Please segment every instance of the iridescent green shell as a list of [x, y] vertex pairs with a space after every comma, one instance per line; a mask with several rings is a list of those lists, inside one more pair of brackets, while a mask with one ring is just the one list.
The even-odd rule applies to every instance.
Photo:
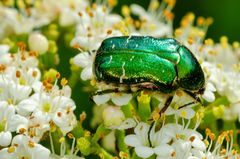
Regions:
[[107, 83], [124, 84], [129, 85], [138, 84], [142, 86], [142, 87], [152, 85], [151, 89], [158, 90], [165, 93], [169, 93], [179, 88], [190, 91], [197, 91], [203, 88], [205, 83], [204, 75], [199, 63], [192, 53], [184, 46], [172, 38], [155, 38], [147, 36], [123, 36], [121, 37], [113, 37], [104, 40], [97, 52], [94, 64], [93, 70], [98, 81], [103, 81]]

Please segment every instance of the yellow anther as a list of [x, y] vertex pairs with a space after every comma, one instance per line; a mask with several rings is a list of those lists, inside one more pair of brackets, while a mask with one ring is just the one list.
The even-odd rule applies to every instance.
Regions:
[[210, 145], [209, 144], [209, 141], [205, 139], [204, 141], [203, 141], [206, 146]]
[[20, 134], [24, 134], [27, 130], [24, 128], [20, 128], [19, 131]]
[[171, 155], [174, 159], [176, 156], [176, 152], [175, 151], [171, 153]]
[[56, 74], [56, 79], [59, 79], [60, 77], [60, 73], [58, 71]]
[[8, 153], [13, 153], [15, 150], [14, 146], [10, 146], [7, 150]]
[[158, 9], [158, 8], [160, 4], [158, 0], [152, 0], [149, 6], [149, 9], [153, 11]]
[[113, 7], [117, 5], [117, 0], [108, 0], [108, 5], [111, 7]]
[[91, 136], [91, 132], [89, 131], [85, 131], [84, 136], [85, 137], [90, 137]]
[[208, 25], [208, 26], [212, 24], [214, 20], [213, 19], [212, 17], [208, 17], [206, 20], [206, 25]]
[[97, 9], [97, 4], [95, 3], [92, 4], [92, 9], [95, 10]]
[[59, 140], [60, 144], [61, 143], [65, 142], [65, 138], [63, 137], [62, 136]]
[[129, 17], [131, 12], [130, 9], [127, 5], [126, 5], [122, 6], [122, 7], [121, 11], [123, 15], [127, 17], [128, 15]]
[[67, 135], [69, 139], [73, 139], [74, 137], [74, 135], [72, 133], [68, 133]]
[[210, 133], [209, 136], [209, 137], [213, 142], [215, 139], [215, 134], [214, 133]]
[[139, 103], [149, 103], [151, 99], [151, 97], [147, 94], [143, 93], [145, 92], [143, 90], [140, 95], [141, 96], [137, 96], [137, 99]]
[[176, 5], [176, 0], [164, 0], [164, 2], [168, 4], [171, 8], [174, 7], [175, 3]]
[[170, 21], [174, 19], [174, 15], [171, 11], [167, 10], [164, 10], [163, 13], [167, 20], [171, 20]]
[[61, 86], [63, 86], [67, 85], [68, 81], [66, 78], [62, 78], [61, 81]]
[[30, 140], [28, 143], [28, 146], [31, 148], [35, 147], [35, 143], [34, 142]]
[[37, 71], [33, 71], [32, 73], [32, 77], [37, 77], [38, 73]]
[[192, 142], [194, 141], [196, 137], [195, 136], [191, 136], [189, 140]]
[[235, 49], [239, 48], [240, 44], [238, 43], [240, 42], [234, 41], [232, 45], [234, 49]]
[[182, 35], [182, 31], [179, 27], [178, 29], [176, 29], [174, 33], [176, 37], [181, 36]]
[[228, 38], [225, 36], [223, 36], [220, 38], [220, 42], [223, 48], [226, 48], [228, 45]]
[[188, 42], [191, 46], [194, 42], [194, 41], [193, 37], [188, 37], [187, 43]]
[[211, 133], [211, 130], [208, 128], [206, 128], [205, 132], [208, 137]]
[[80, 115], [80, 122], [83, 122], [86, 118], [87, 114], [86, 116], [86, 112], [83, 111]]
[[119, 153], [119, 157], [122, 158], [129, 158], [129, 157], [128, 153], [121, 151]]
[[223, 155], [225, 155], [227, 151], [226, 150], [224, 147], [223, 149], [221, 149], [220, 153]]
[[201, 26], [205, 24], [205, 18], [203, 17], [198, 17], [197, 20], [197, 25], [200, 25]]
[[210, 38], [207, 39], [203, 42], [207, 45], [213, 45], [214, 43], [214, 41]]

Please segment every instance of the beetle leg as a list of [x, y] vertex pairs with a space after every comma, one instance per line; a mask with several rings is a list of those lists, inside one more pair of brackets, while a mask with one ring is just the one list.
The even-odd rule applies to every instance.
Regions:
[[170, 95], [167, 99], [165, 103], [163, 108], [161, 109], [159, 113], [160, 115], [165, 112], [171, 103], [173, 99], [173, 95]]
[[202, 103], [201, 99], [197, 96], [197, 94], [191, 92], [186, 90], [183, 91], [185, 92], [191, 97], [198, 102], [202, 104]]
[[186, 90], [183, 91], [185, 92], [191, 97], [195, 100], [195, 101], [187, 103], [179, 107], [179, 109], [180, 109], [193, 104], [199, 103], [203, 104], [202, 103], [201, 99], [197, 96], [197, 94], [191, 92]]
[[132, 93], [131, 90], [127, 89], [128, 90], [120, 90], [117, 88], [113, 89], [109, 89], [100, 91], [97, 91], [91, 94], [91, 96], [100, 95], [102, 95], [110, 93]]

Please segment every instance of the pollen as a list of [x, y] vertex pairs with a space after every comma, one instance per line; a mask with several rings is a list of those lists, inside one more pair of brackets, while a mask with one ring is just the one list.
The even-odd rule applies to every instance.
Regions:
[[228, 46], [228, 38], [226, 36], [222, 36], [220, 39], [221, 46], [224, 48], [227, 48]]
[[151, 11], [152, 9], [153, 11], [158, 9], [160, 5], [160, 3], [156, 0], [152, 0], [149, 7]]
[[2, 73], [6, 70], [6, 66], [2, 64], [0, 64], [0, 73]]
[[191, 136], [189, 140], [192, 142], [195, 140], [195, 136]]
[[176, 2], [176, 0], [164, 0], [164, 2], [168, 4], [171, 8], [175, 6]]
[[28, 143], [28, 146], [31, 148], [35, 147], [35, 143], [34, 142], [30, 140]]
[[62, 116], [62, 113], [61, 112], [57, 112], [57, 116], [60, 117]]
[[182, 117], [187, 117], [187, 112], [185, 111], [181, 111], [181, 113], [180, 113]]
[[140, 96], [137, 97], [137, 99], [139, 103], [143, 103], [146, 104], [150, 102], [151, 98], [149, 95], [144, 93], [144, 91], [142, 91], [140, 95]]
[[197, 20], [197, 25], [201, 26], [205, 24], [205, 18], [203, 17], [198, 17]]
[[13, 153], [15, 150], [14, 146], [10, 146], [7, 150], [8, 153]]
[[238, 41], [234, 41], [232, 45], [234, 49], [238, 49], [240, 45]]
[[68, 82], [69, 81], [65, 78], [62, 78], [61, 81], [61, 86], [66, 86]]
[[24, 134], [27, 130], [24, 128], [20, 128], [19, 131], [20, 134]]
[[45, 112], [49, 112], [51, 108], [51, 104], [49, 103], [45, 103], [43, 106], [43, 111]]
[[107, 29], [107, 34], [110, 35], [112, 34], [112, 30], [110, 28], [108, 31]]
[[63, 138], [62, 136], [59, 140], [60, 143], [63, 143], [65, 140], [64, 136]]
[[84, 136], [85, 137], [90, 137], [91, 136], [91, 132], [89, 131], [85, 131]]
[[67, 135], [69, 139], [73, 139], [74, 137], [74, 135], [72, 133], [68, 133]]
[[214, 41], [210, 38], [207, 39], [203, 42], [207, 45], [213, 45], [214, 43]]
[[26, 50], [26, 44], [23, 42], [18, 42], [17, 45], [18, 46], [20, 51], [23, 52]]
[[56, 74], [56, 79], [59, 79], [61, 75], [60, 74], [58, 71]]
[[117, 0], [108, 0], [108, 5], [111, 7], [113, 7], [117, 5]]
[[131, 12], [128, 6], [126, 5], [124, 5], [121, 10], [122, 14], [127, 17], [128, 16], [130, 16], [130, 12]]
[[16, 72], [16, 77], [19, 78], [21, 77], [21, 73], [18, 69]]
[[37, 77], [38, 73], [37, 71], [32, 71], [32, 77], [35, 77], [33, 78]]
[[86, 118], [87, 114], [86, 116], [86, 112], [82, 112], [80, 115], [80, 122], [83, 122]]
[[176, 29], [174, 33], [176, 37], [181, 36], [183, 32], [182, 31], [179, 27], [178, 29]]
[[176, 152], [175, 151], [171, 153], [171, 155], [174, 159], [176, 156]]
[[119, 153], [119, 157], [124, 159], [125, 158], [129, 158], [129, 157], [128, 153], [121, 151]]
[[83, 13], [82, 12], [78, 12], [78, 14], [81, 18], [83, 15]]
[[189, 37], [188, 40], [187, 40], [190, 45], [191, 45], [195, 42], [194, 41], [193, 37]]

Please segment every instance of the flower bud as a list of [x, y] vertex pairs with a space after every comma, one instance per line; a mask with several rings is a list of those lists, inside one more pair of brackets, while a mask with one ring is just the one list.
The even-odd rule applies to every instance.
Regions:
[[49, 44], [47, 38], [43, 35], [39, 33], [33, 33], [29, 36], [28, 43], [28, 44], [30, 48], [30, 50], [38, 52], [39, 54], [43, 54], [44, 53], [48, 50]]
[[121, 125], [125, 118], [124, 114], [120, 109], [120, 107], [116, 107], [110, 106], [111, 107], [107, 107], [103, 112], [103, 117], [104, 125], [108, 127], [117, 126]]
[[91, 144], [89, 140], [88, 139], [84, 137], [80, 137], [77, 141], [77, 148], [79, 148], [79, 150], [80, 150], [82, 154], [87, 155], [90, 153]]

